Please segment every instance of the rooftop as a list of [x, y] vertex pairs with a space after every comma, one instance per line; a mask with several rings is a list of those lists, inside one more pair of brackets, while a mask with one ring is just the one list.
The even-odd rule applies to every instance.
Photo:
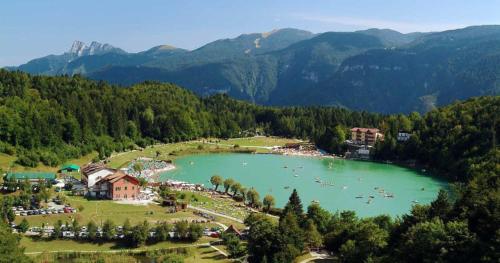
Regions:
[[60, 170], [80, 170], [80, 167], [78, 165], [74, 164], [66, 164], [62, 166]]
[[10, 172], [8, 173], [7, 174], [7, 179], [11, 179], [13, 177], [16, 179], [20, 180], [29, 179], [27, 180], [40, 179], [44, 179], [48, 180], [57, 178], [55, 173], [47, 172]]
[[368, 132], [368, 131], [372, 133], [378, 133], [380, 130], [377, 128], [365, 128], [355, 127], [350, 130], [353, 132], [358, 132], [356, 131], [363, 132]]

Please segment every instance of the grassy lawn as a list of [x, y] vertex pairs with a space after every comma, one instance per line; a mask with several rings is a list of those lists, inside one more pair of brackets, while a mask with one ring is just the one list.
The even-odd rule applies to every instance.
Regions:
[[137, 248], [132, 248], [124, 247], [114, 242], [91, 243], [86, 241], [64, 240], [33, 239], [29, 237], [22, 237], [20, 244], [25, 248], [25, 253], [58, 251], [66, 252], [73, 251], [100, 251], [123, 250], [152, 250], [157, 249], [178, 247], [193, 246], [197, 244], [205, 244], [216, 239], [208, 237], [203, 237], [195, 243], [185, 242], [179, 242], [167, 241], [141, 247]]
[[[130, 152], [115, 153], [110, 159], [108, 166], [112, 168], [120, 168], [125, 166], [134, 159], [140, 157], [156, 157], [156, 152], [160, 153], [159, 158], [164, 159], [175, 159], [176, 156], [206, 152], [232, 150], [232, 145], [238, 145], [242, 148], [247, 148], [260, 152], [269, 152], [269, 150], [261, 148], [254, 148], [250, 146], [264, 147], [281, 146], [287, 143], [296, 142], [299, 140], [275, 137], [249, 137], [247, 138], [239, 138], [224, 140], [220, 140], [219, 144], [207, 144], [207, 140], [183, 142], [168, 144], [160, 144], [148, 147], [142, 150], [128, 151]], [[54, 167], [46, 166], [40, 163], [36, 168], [23, 167], [18, 165], [13, 165], [17, 157], [4, 154], [0, 154], [0, 169], [7, 171], [12, 165], [12, 169], [18, 171], [30, 170], [37, 171], [47, 171], [56, 172], [60, 166]], [[91, 161], [98, 153], [94, 152], [76, 159], [69, 160], [64, 163], [72, 163], [83, 166]], [[200, 144], [204, 149], [198, 149]], [[214, 141], [217, 139], [207, 139]]]
[[[50, 251], [58, 250], [65, 250], [72, 251], [76, 246], [81, 251], [97, 251], [94, 253], [85, 253], [78, 256], [80, 260], [86, 260], [94, 262], [98, 259], [102, 259], [105, 262], [147, 262], [152, 261], [147, 256], [128, 253], [124, 251], [123, 253], [106, 253], [105, 251], [115, 250], [120, 251], [116, 247], [116, 243], [104, 243], [100, 244], [88, 243], [66, 240], [42, 241], [35, 241], [28, 238], [22, 238], [21, 243], [26, 249], [26, 253]], [[183, 254], [184, 262], [188, 263], [201, 262], [231, 262], [222, 255], [214, 249], [208, 246], [202, 246], [196, 247], [194, 246], [187, 248], [187, 254]], [[189, 244], [174, 242], [163, 242], [148, 246], [144, 246], [136, 249], [141, 251], [150, 250], [172, 248], [202, 244], [213, 240], [209, 238], [203, 238], [195, 244]], [[40, 254], [30, 254], [35, 262], [58, 262], [58, 259], [71, 259], [75, 256], [68, 253], [44, 253]]]
[[[112, 220], [116, 224], [122, 224], [128, 218], [132, 225], [146, 220], [152, 224], [161, 221], [170, 221], [178, 219], [195, 219], [200, 218], [189, 211], [173, 213], [167, 213], [165, 208], [155, 204], [147, 205], [139, 205], [119, 204], [110, 200], [88, 200], [82, 197], [76, 196], [67, 196], [67, 201], [70, 205], [79, 209], [83, 206], [83, 209], [74, 214], [39, 215], [31, 216], [26, 217], [31, 226], [41, 226], [43, 223], [52, 225], [59, 220], [71, 222], [75, 217], [81, 225], [86, 224], [92, 220], [99, 225], [103, 222], [108, 219]], [[19, 223], [23, 217], [17, 215], [15, 223]]]
[[[7, 154], [0, 153], [0, 168], [4, 171], [8, 171], [12, 167], [12, 171], [36, 171], [57, 172], [61, 165], [54, 167], [46, 166], [41, 163], [35, 168], [27, 167], [20, 166], [15, 164], [14, 163], [17, 158], [16, 156], [7, 155]], [[80, 158], [68, 160], [68, 161], [64, 163], [72, 163], [81, 166], [83, 166], [88, 163], [97, 155], [97, 151], [92, 153], [81, 157]]]

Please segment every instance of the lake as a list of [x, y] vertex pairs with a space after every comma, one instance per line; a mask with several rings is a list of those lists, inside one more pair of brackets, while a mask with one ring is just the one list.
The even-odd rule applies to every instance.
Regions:
[[[228, 153], [224, 154], [208, 154], [194, 155], [181, 157], [175, 160], [176, 169], [162, 174], [161, 180], [172, 179], [211, 186], [209, 180], [212, 175], [217, 174], [224, 178], [232, 178], [248, 188], [253, 187], [260, 193], [261, 199], [268, 193], [275, 197], [277, 207], [283, 207], [294, 188], [296, 188], [303, 203], [304, 209], [314, 200], [318, 200], [322, 207], [333, 212], [340, 210], [354, 210], [359, 216], [373, 216], [381, 214], [388, 214], [394, 216], [409, 212], [414, 203], [426, 204], [434, 200], [440, 188], [448, 189], [447, 182], [413, 170], [394, 165], [370, 162], [339, 159], [310, 157], [301, 157], [266, 154], [249, 154]], [[219, 189], [223, 188], [222, 184]]]

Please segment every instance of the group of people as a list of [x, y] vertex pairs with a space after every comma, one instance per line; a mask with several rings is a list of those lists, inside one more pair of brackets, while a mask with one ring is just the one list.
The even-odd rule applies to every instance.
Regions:
[[157, 182], [159, 178], [159, 173], [171, 170], [175, 168], [173, 164], [166, 161], [160, 160], [155, 160], [148, 158], [139, 158], [131, 162], [130, 162], [127, 168], [127, 173], [135, 177], [139, 178], [143, 178], [150, 182]]

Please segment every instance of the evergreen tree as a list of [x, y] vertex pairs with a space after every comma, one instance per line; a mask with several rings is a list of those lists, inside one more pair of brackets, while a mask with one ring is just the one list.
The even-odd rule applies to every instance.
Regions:
[[282, 217], [280, 217], [280, 221], [283, 216], [285, 216], [290, 212], [294, 214], [299, 221], [302, 221], [303, 211], [302, 203], [296, 190], [295, 188], [290, 196], [288, 202], [285, 206], [282, 213]]
[[434, 217], [438, 217], [442, 219], [442, 220], [446, 220], [446, 218], [452, 207], [451, 204], [448, 199], [448, 195], [446, 191], [442, 189], [441, 188], [438, 194], [437, 199], [432, 202], [431, 203], [429, 211], [429, 215], [431, 218]]

